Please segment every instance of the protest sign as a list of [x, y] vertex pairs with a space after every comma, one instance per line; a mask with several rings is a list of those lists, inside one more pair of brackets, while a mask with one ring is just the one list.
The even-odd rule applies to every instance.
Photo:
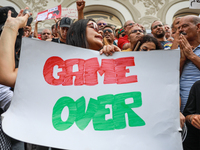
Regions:
[[121, 149], [126, 150], [132, 150], [134, 149], [145, 150], [149, 149], [154, 150], [182, 150], [181, 136], [179, 132], [180, 127], [179, 112], [179, 55], [180, 51], [176, 50], [141, 52], [117, 52], [112, 56], [99, 55], [99, 51], [90, 50], [51, 42], [41, 41], [23, 38], [20, 62], [13, 100], [9, 109], [3, 116], [3, 130], [10, 136], [25, 142], [71, 150], [117, 150]]
[[61, 5], [59, 5], [55, 7], [44, 11], [38, 13], [36, 17], [36, 21], [50, 20], [51, 19], [60, 18], [61, 16]]
[[200, 0], [190, 0], [190, 4], [189, 8], [192, 9], [200, 9]]
[[62, 8], [62, 13], [61, 17], [63, 18], [64, 17], [68, 17], [72, 19], [78, 19], [78, 13], [76, 8]]

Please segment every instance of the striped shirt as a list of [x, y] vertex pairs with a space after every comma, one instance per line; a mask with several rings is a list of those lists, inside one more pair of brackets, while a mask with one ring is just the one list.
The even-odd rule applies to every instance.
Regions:
[[[189, 94], [189, 92], [192, 86], [196, 81], [200, 80], [200, 70], [196, 67], [197, 66], [193, 64], [192, 61], [188, 60], [187, 60], [183, 68], [183, 69], [180, 80], [180, 88], [181, 104], [181, 112], [183, 112], [185, 105], [186, 105]], [[199, 57], [200, 57], [200, 45], [194, 49], [194, 53]]]

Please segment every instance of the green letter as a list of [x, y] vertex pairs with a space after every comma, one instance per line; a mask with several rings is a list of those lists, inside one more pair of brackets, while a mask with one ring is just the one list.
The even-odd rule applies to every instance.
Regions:
[[100, 96], [97, 98], [99, 102], [99, 105], [98, 110], [94, 116], [93, 121], [93, 125], [95, 130], [103, 131], [108, 130], [114, 130], [114, 126], [113, 119], [111, 119], [105, 120], [105, 116], [106, 114], [110, 114], [110, 110], [105, 108], [105, 105], [110, 104], [112, 105], [113, 104], [114, 96], [110, 94], [111, 95], [106, 95]]
[[[56, 103], [54, 106], [52, 116], [52, 121], [53, 125], [56, 130], [61, 131], [66, 130], [72, 126], [76, 118], [76, 105], [73, 99], [69, 97], [61, 97]], [[69, 114], [68, 119], [64, 122], [61, 118], [61, 116], [63, 109], [67, 106], [69, 110]]]
[[76, 101], [77, 112], [76, 117], [75, 124], [76, 122], [76, 125], [80, 128], [78, 129], [84, 130], [92, 119], [93, 119], [93, 117], [97, 110], [98, 106], [98, 101], [94, 99], [90, 98], [89, 105], [88, 103], [87, 111], [85, 111], [86, 108], [85, 99], [86, 98], [82, 97], [80, 98]]
[[[132, 127], [137, 126], [141, 126], [145, 125], [145, 122], [130, 108], [134, 108], [139, 107], [142, 105], [141, 92], [131, 92], [127, 93], [123, 93], [115, 95], [115, 98], [113, 108], [113, 118], [115, 126], [115, 129], [122, 129], [126, 127], [125, 113], [127, 113], [128, 117], [129, 126]], [[133, 103], [129, 104], [125, 104], [125, 100], [129, 98], [133, 98]]]

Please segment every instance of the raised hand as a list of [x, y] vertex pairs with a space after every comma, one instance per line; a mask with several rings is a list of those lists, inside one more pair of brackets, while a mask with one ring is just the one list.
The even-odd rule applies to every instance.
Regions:
[[78, 0], [76, 1], [77, 7], [77, 11], [83, 11], [83, 10], [85, 6], [85, 1], [83, 0]]

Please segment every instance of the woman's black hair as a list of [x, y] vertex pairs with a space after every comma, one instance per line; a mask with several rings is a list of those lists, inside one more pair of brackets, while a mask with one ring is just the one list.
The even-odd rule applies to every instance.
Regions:
[[87, 23], [90, 21], [96, 22], [92, 19], [82, 19], [77, 21], [71, 25], [67, 32], [66, 44], [75, 46], [85, 48], [89, 47], [88, 46], [88, 45], [86, 37], [86, 31]]
[[[153, 42], [155, 44], [156, 48], [155, 50], [163, 49], [161, 44], [157, 39], [150, 35], [145, 35], [141, 37], [138, 41], [140, 41], [140, 43], [137, 49], [135, 50], [138, 51], [139, 51], [142, 44], [149, 42]], [[132, 49], [134, 50], [137, 44], [136, 44], [134, 48]]]

